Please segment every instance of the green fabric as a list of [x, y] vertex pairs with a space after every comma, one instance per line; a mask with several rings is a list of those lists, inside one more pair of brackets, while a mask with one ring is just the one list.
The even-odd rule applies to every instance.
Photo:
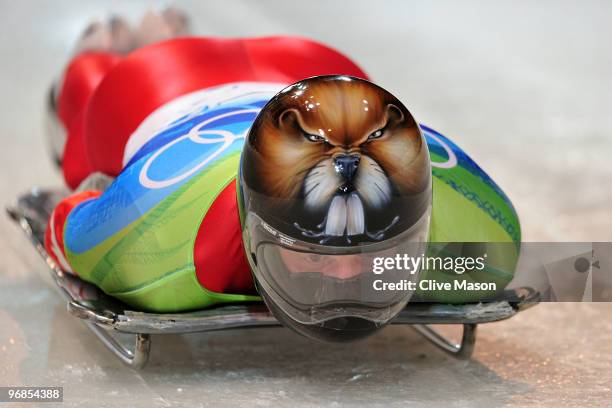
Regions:
[[80, 277], [97, 285], [106, 293], [142, 310], [162, 312], [171, 312], [197, 309], [220, 303], [260, 300], [255, 296], [214, 293], [203, 288], [197, 280], [193, 258], [193, 250], [198, 229], [193, 227], [200, 224], [209, 207], [221, 191], [234, 179], [239, 160], [238, 152], [212, 166], [208, 167], [136, 221], [91, 250], [78, 254], [66, 249], [68, 260]]
[[[417, 291], [417, 295], [421, 300], [451, 303], [477, 302], [496, 295], [512, 280], [519, 255], [520, 241], [520, 227], [518, 218], [512, 204], [490, 183], [483, 182], [483, 174], [457, 166], [451, 169], [433, 168], [433, 205], [428, 252], [427, 256], [482, 256], [487, 253], [485, 269], [481, 271], [475, 270], [459, 275], [454, 272], [435, 270], [423, 270], [420, 278], [444, 282], [462, 281], [484, 283], [491, 282], [495, 283], [497, 291], [467, 291], [463, 290], [439, 291]], [[432, 161], [443, 161], [444, 158], [431, 153]], [[446, 245], [444, 243], [463, 243]]]

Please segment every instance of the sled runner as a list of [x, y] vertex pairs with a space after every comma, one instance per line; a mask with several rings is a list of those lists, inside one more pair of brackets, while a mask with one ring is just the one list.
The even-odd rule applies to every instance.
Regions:
[[[49, 267], [52, 280], [58, 290], [67, 301], [69, 313], [81, 319], [112, 353], [131, 368], [141, 369], [147, 364], [151, 345], [151, 335], [189, 333], [244, 328], [281, 326], [262, 303], [222, 306], [199, 311], [174, 314], [159, 314], [138, 312], [103, 293], [93, 285], [62, 271], [47, 253], [44, 246], [44, 235], [48, 218], [54, 207], [69, 192], [60, 190], [44, 190], [36, 188], [18, 198], [17, 205], [7, 208], [8, 215], [20, 226]], [[540, 295], [530, 287], [505, 291], [502, 298], [482, 303], [472, 303], [457, 305], [437, 303], [410, 303], [391, 324], [409, 324], [435, 346], [459, 359], [467, 359], [473, 354], [478, 324], [503, 320], [512, 317], [517, 313], [538, 303]], [[430, 326], [437, 324], [456, 324], [464, 326], [461, 342], [456, 343], [444, 337]], [[134, 339], [132, 346], [125, 346], [115, 333], [132, 334]]]

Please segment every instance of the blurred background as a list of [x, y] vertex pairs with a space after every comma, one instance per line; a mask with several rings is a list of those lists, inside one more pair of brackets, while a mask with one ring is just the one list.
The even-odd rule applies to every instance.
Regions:
[[[376, 82], [399, 97], [419, 120], [448, 136], [469, 153], [507, 193], [518, 209], [525, 241], [610, 241], [612, 237], [612, 123], [610, 119], [612, 80], [611, 3], [606, 1], [435, 1], [227, 1], [178, 1], [171, 3], [189, 14], [194, 34], [220, 36], [302, 35], [324, 42], [353, 58]], [[0, 216], [0, 385], [64, 385], [66, 406], [105, 401], [110, 405], [168, 406], [178, 404], [329, 406], [382, 405], [498, 406], [505, 405], [605, 406], [612, 398], [612, 345], [609, 339], [612, 309], [608, 304], [543, 304], [508, 321], [483, 326], [474, 359], [468, 363], [453, 361], [426, 344], [407, 327], [390, 328], [371, 339], [350, 347], [314, 344], [282, 329], [243, 331], [196, 336], [168, 336], [155, 344], [151, 364], [142, 374], [132, 372], [113, 359], [81, 324], [67, 315], [64, 304], [36, 275], [47, 271], [16, 226]], [[3, 207], [32, 186], [59, 186], [63, 182], [49, 161], [44, 142], [43, 111], [46, 92], [69, 58], [75, 40], [92, 19], [117, 12], [135, 24], [147, 9], [164, 5], [157, 2], [69, 0], [58, 2], [35, 0], [15, 2], [0, 0], [0, 201]]]

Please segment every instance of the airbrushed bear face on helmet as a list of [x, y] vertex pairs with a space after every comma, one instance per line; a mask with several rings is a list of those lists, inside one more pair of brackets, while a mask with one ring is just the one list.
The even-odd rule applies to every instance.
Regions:
[[245, 154], [246, 166], [252, 170], [245, 176], [251, 188], [269, 198], [265, 210], [293, 228], [293, 232], [284, 228], [283, 232], [322, 244], [348, 245], [385, 239], [413, 223], [424, 213], [429, 202], [426, 196], [430, 190], [431, 174], [427, 146], [413, 117], [400, 101], [383, 89], [369, 82], [354, 78], [333, 76], [311, 78], [292, 85], [275, 97], [262, 111], [250, 131], [247, 147], [255, 151]]

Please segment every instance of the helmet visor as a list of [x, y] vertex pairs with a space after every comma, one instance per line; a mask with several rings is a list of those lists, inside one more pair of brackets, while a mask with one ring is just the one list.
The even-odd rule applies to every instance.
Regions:
[[340, 317], [357, 317], [381, 324], [385, 324], [402, 310], [413, 294], [420, 272], [411, 268], [411, 263], [401, 261], [422, 256], [426, 251], [430, 214], [430, 209], [409, 229], [389, 240], [371, 244], [347, 247], [335, 247], [313, 244], [288, 237], [276, 230], [251, 211], [247, 216], [244, 232], [250, 262], [259, 287], [276, 306], [292, 319], [303, 324], [316, 324]]

